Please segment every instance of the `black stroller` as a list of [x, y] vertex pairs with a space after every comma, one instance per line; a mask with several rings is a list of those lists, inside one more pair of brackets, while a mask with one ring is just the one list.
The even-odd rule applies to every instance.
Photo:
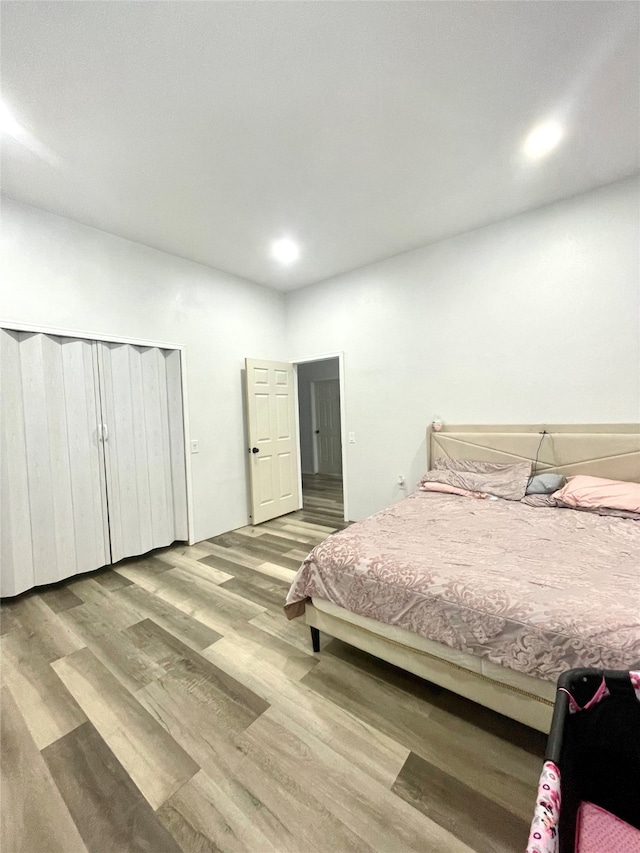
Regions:
[[527, 853], [640, 853], [640, 672], [629, 672], [574, 668], [559, 678], [553, 717], [530, 835]]

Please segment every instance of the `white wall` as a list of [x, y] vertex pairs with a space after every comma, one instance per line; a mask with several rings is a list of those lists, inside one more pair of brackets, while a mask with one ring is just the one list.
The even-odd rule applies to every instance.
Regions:
[[187, 345], [190, 436], [199, 440], [199, 454], [191, 456], [196, 540], [200, 540], [248, 523], [246, 476], [246, 444], [242, 402], [241, 372], [244, 356], [279, 359], [285, 357], [283, 294], [15, 202], [3, 199], [1, 255], [0, 320]]
[[312, 402], [313, 382], [328, 379], [339, 379], [339, 358], [328, 359], [299, 364], [297, 368], [299, 415], [301, 469], [303, 473], [315, 473], [314, 456], [314, 439], [312, 413]]
[[200, 442], [200, 454], [192, 456], [196, 538], [201, 539], [247, 523], [245, 442], [240, 377], [244, 357], [294, 358], [344, 350], [346, 424], [357, 440], [347, 446], [350, 518], [358, 519], [404, 496], [396, 478], [403, 473], [411, 489], [425, 467], [424, 429], [436, 412], [451, 423], [598, 422], [637, 421], [640, 417], [639, 205], [637, 180], [629, 180], [387, 260], [286, 296], [282, 294], [11, 201], [2, 204], [0, 319], [105, 334], [175, 342], [187, 345], [190, 434]]
[[348, 445], [348, 496], [351, 519], [359, 519], [404, 496], [395, 483], [399, 474], [407, 476], [410, 491], [425, 468], [425, 427], [437, 412], [449, 423], [627, 422], [640, 420], [639, 204], [638, 181], [632, 179], [404, 254], [287, 295], [287, 321], [290, 354], [301, 356], [321, 351], [344, 351], [346, 429], [355, 433], [356, 443]]

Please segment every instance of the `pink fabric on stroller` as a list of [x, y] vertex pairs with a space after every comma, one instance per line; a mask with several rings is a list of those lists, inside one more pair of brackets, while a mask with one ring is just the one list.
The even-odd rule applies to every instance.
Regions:
[[609, 812], [592, 803], [582, 802], [579, 807], [575, 849], [576, 853], [621, 853], [640, 853], [640, 831]]

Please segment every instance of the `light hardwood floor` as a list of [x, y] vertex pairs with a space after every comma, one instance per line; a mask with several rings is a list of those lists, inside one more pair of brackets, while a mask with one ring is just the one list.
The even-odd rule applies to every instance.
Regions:
[[289, 581], [312, 546], [343, 525], [340, 482], [318, 477], [305, 480], [305, 509], [260, 526], [241, 529], [192, 546], [175, 546], [2, 603], [2, 853], [97, 853], [164, 852], [341, 853], [348, 851], [520, 853], [525, 847], [545, 737], [325, 636], [318, 656], [312, 653], [308, 629], [297, 620], [288, 623], [281, 610]]

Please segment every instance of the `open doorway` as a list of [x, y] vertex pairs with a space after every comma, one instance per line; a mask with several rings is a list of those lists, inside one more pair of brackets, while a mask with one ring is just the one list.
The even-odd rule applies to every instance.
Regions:
[[321, 516], [334, 515], [337, 521], [346, 519], [344, 500], [343, 463], [343, 436], [340, 361], [339, 356], [297, 363], [297, 381], [303, 512]]

